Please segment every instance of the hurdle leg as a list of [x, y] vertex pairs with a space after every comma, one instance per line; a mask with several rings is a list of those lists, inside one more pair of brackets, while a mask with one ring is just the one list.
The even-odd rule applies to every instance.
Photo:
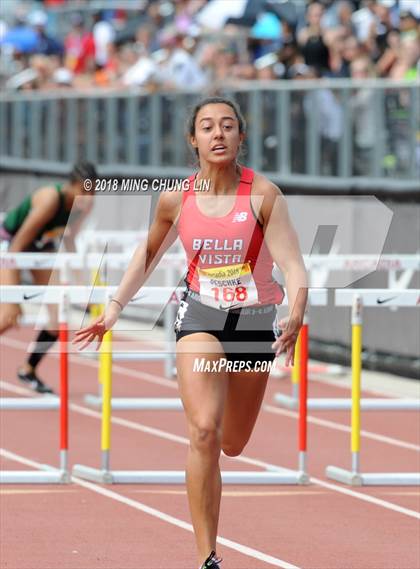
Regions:
[[111, 409], [112, 387], [112, 331], [110, 330], [105, 334], [101, 348], [101, 362], [103, 386], [102, 409], [101, 442], [101, 451], [102, 455], [101, 463], [102, 471], [105, 473], [109, 472], [110, 468], [110, 452], [111, 430]]
[[300, 484], [309, 484], [309, 478], [307, 474], [307, 404], [308, 368], [308, 315], [305, 313], [303, 325], [299, 335], [300, 339], [299, 360], [299, 427], [299, 462]]
[[352, 350], [351, 354], [352, 360], [352, 400], [351, 423], [351, 441], [352, 463], [352, 473], [356, 481], [360, 473], [360, 412], [361, 406], [360, 402], [361, 398], [362, 342], [362, 313], [361, 298], [356, 298], [352, 314]]
[[69, 304], [67, 295], [64, 292], [59, 307], [59, 333], [60, 355], [60, 468], [63, 474], [63, 482], [70, 482], [70, 476], [68, 466], [68, 324]]
[[352, 396], [351, 419], [351, 471], [332, 466], [328, 466], [326, 470], [326, 476], [343, 483], [358, 486], [362, 486], [362, 477], [360, 473], [360, 414], [362, 355], [362, 299], [360, 295], [355, 295], [352, 308], [352, 320], [351, 318], [352, 330], [351, 362], [352, 376]]
[[292, 386], [292, 399], [297, 400], [299, 396], [299, 388], [301, 361], [301, 347], [302, 335], [300, 331], [295, 347], [295, 353], [294, 364], [292, 368], [291, 376]]

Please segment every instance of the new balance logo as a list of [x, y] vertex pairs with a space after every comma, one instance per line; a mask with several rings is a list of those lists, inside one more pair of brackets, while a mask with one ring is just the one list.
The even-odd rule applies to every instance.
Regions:
[[248, 212], [236, 212], [234, 215], [233, 219], [233, 223], [238, 222], [243, 222], [247, 220]]

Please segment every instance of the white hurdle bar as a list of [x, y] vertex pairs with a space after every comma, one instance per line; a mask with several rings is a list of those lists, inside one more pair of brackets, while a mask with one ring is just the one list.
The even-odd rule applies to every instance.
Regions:
[[[145, 471], [134, 471], [100, 470], [82, 465], [75, 465], [72, 472], [74, 476], [95, 482], [110, 484], [185, 484], [185, 471], [168, 470], [166, 471], [153, 470]], [[248, 485], [305, 485], [310, 483], [309, 477], [305, 473], [278, 467], [278, 468], [268, 469], [264, 471], [221, 471], [221, 476], [223, 484]]]
[[[2, 302], [9, 303], [26, 304], [59, 304], [61, 295], [63, 291], [67, 294], [70, 304], [80, 304], [84, 305], [93, 304], [104, 304], [113, 293], [117, 290], [116, 286], [107, 287], [105, 286], [80, 286], [72, 285], [68, 286], [18, 285], [4, 285], [2, 288]], [[169, 287], [143, 287], [140, 291], [129, 303], [144, 306], [152, 304], [165, 306], [168, 302], [179, 302], [184, 289]]]
[[352, 395], [351, 418], [351, 471], [335, 466], [329, 466], [325, 469], [327, 477], [345, 484], [356, 486], [397, 485], [405, 486], [420, 485], [420, 472], [363, 473], [360, 468], [360, 422], [361, 401], [360, 397], [361, 389], [362, 361], [362, 340], [363, 306], [378, 307], [389, 306], [392, 301], [397, 306], [420, 306], [420, 290], [400, 291], [392, 291], [388, 289], [384, 291], [360, 290], [336, 290], [336, 305], [343, 306], [352, 306], [351, 320], [352, 330]]
[[[361, 410], [366, 411], [399, 411], [403, 410], [410, 411], [420, 411], [420, 400], [406, 398], [392, 399], [370, 398], [361, 400]], [[308, 409], [317, 411], [330, 411], [351, 410], [351, 400], [348, 398], [308, 398]], [[294, 397], [288, 396], [281, 394], [276, 394], [273, 399], [282, 406], [288, 409], [295, 410], [298, 408], [298, 403]]]
[[[420, 291], [416, 290], [386, 289], [337, 289], [335, 292], [335, 306], [348, 307], [352, 305], [354, 294], [358, 293], [361, 297], [363, 305], [367, 307], [385, 308], [392, 307], [414, 307], [420, 305]], [[369, 398], [360, 400], [361, 410], [371, 411], [392, 410], [420, 411], [420, 399], [415, 399], [403, 398], [401, 399]], [[347, 410], [351, 409], [352, 403], [350, 398], [308, 398], [308, 410]], [[283, 407], [295, 410], [299, 406], [296, 397], [286, 395], [279, 393], [274, 396], [274, 401]]]
[[8, 397], [0, 397], [0, 410], [58, 410], [60, 403], [59, 397], [52, 395], [46, 395], [42, 397], [25, 398], [27, 397], [18, 398]]
[[[105, 260], [109, 269], [125, 270], [132, 256], [132, 252], [106, 253], [72, 253], [68, 252], [52, 253], [0, 252], [0, 267], [24, 269], [58, 268], [83, 269], [81, 268], [97, 269]], [[420, 255], [397, 255], [388, 254], [380, 256], [374, 255], [303, 255], [307, 270], [326, 269], [337, 271], [365, 271], [369, 270], [388, 271], [420, 271]], [[166, 262], [173, 265], [185, 264], [186, 256], [182, 253], [167, 253], [161, 258]]]

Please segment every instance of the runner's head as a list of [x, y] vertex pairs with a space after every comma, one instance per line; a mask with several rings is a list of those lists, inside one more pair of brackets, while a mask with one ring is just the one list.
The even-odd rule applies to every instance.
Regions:
[[238, 107], [232, 100], [221, 97], [209, 97], [196, 104], [191, 114], [188, 125], [189, 141], [201, 163], [206, 162], [217, 165], [223, 165], [235, 161], [238, 155], [240, 147], [245, 137], [245, 121]]
[[94, 190], [97, 174], [95, 166], [91, 163], [86, 161], [80, 161], [74, 164], [69, 176], [69, 184], [77, 201], [76, 208], [82, 210], [86, 210], [93, 206], [92, 199], [95, 193]]
[[[90, 162], [82, 160], [74, 164], [69, 176], [70, 185], [74, 186], [78, 194], [89, 193], [93, 193], [93, 189], [97, 174], [95, 166]], [[86, 183], [86, 179], [90, 181], [92, 185], [89, 189], [89, 184]]]

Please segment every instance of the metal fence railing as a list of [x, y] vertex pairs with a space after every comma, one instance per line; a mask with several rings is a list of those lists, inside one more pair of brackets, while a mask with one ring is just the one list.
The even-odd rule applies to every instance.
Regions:
[[[341, 80], [301, 81], [252, 82], [240, 87], [224, 88], [218, 91], [234, 98], [239, 104], [247, 122], [247, 138], [243, 160], [247, 165], [264, 173], [279, 183], [317, 189], [367, 189], [378, 188], [408, 191], [419, 189], [420, 163], [420, 127], [419, 82], [377, 80], [359, 81]], [[59, 173], [67, 171], [72, 162], [83, 157], [98, 164], [100, 173], [105, 175], [186, 176], [194, 164], [194, 158], [187, 144], [184, 130], [190, 108], [199, 97], [198, 93], [188, 92], [157, 93], [56, 91], [10, 94], [0, 96], [0, 159], [3, 168]]]

